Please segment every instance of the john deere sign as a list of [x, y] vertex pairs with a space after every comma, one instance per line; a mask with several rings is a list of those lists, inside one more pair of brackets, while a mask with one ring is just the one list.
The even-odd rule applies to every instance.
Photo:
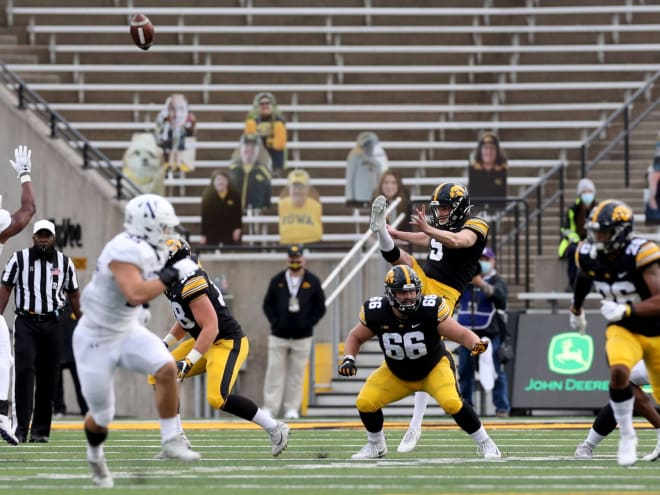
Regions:
[[582, 408], [594, 409], [604, 406], [608, 399], [608, 391], [609, 373], [605, 358], [604, 343], [605, 321], [599, 315], [588, 315], [588, 335], [581, 335], [570, 330], [567, 315], [521, 315], [518, 324], [515, 362], [512, 389], [512, 408], [567, 408], [571, 409]]

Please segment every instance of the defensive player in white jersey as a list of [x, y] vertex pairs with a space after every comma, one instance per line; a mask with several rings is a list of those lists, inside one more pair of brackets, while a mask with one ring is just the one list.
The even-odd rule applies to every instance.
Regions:
[[145, 194], [129, 200], [125, 212], [125, 230], [107, 243], [99, 257], [92, 279], [82, 292], [81, 307], [83, 313], [73, 337], [73, 349], [83, 394], [89, 406], [89, 411], [84, 420], [84, 427], [87, 439], [87, 458], [95, 485], [102, 487], [113, 487], [113, 481], [105, 460], [103, 444], [108, 434], [108, 426], [114, 417], [115, 403], [113, 388], [113, 376], [116, 369], [121, 368], [155, 376], [155, 400], [160, 422], [162, 449], [158, 457], [190, 461], [200, 459], [199, 453], [190, 450], [187, 440], [177, 431], [178, 384], [176, 363], [159, 337], [144, 327], [140, 320], [141, 305], [153, 299], [175, 284], [187, 274], [196, 270], [198, 266], [190, 259], [181, 260], [171, 266], [165, 266], [168, 255], [166, 241], [174, 236], [174, 227], [180, 223], [171, 204], [159, 195]]
[[[1, 208], [2, 198], [0, 195], [0, 253], [8, 239], [22, 231], [32, 218], [36, 211], [34, 195], [31, 183], [31, 150], [26, 146], [19, 146], [15, 151], [15, 161], [10, 160], [11, 167], [17, 172], [21, 185], [21, 207], [13, 213]], [[8, 327], [4, 318], [0, 314], [0, 436], [11, 445], [18, 445], [9, 415], [9, 394], [13, 360]]]

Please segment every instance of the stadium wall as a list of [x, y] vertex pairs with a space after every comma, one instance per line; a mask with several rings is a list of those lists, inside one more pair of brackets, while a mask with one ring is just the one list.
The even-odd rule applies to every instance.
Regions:
[[[0, 137], [0, 162], [0, 180], [2, 184], [3, 207], [13, 212], [20, 204], [19, 182], [8, 162], [18, 145], [25, 144], [32, 149], [32, 174], [37, 206], [34, 221], [43, 218], [53, 219], [58, 227], [73, 232], [80, 226], [80, 235], [68, 240], [62, 251], [80, 262], [78, 272], [81, 287], [85, 286], [92, 276], [97, 257], [106, 242], [122, 230], [124, 202], [114, 199], [115, 190], [105, 179], [82, 167], [82, 158], [60, 140], [49, 138], [49, 127], [30, 112], [19, 110], [13, 94], [0, 87], [0, 122], [5, 122]], [[248, 334], [251, 348], [247, 365], [239, 380], [240, 392], [261, 404], [262, 398], [263, 375], [266, 367], [268, 323], [261, 309], [263, 296], [270, 278], [285, 266], [286, 258], [283, 252], [281, 259], [238, 261], [210, 259], [203, 262], [211, 276], [225, 274], [228, 283], [231, 309]], [[316, 336], [319, 341], [330, 341], [335, 318], [343, 336], [356, 323], [358, 306], [369, 296], [381, 294], [385, 263], [376, 254], [357, 278], [357, 283], [351, 284], [339, 299], [339, 309], [331, 309], [317, 327]], [[119, 370], [115, 378], [118, 416], [150, 418], [156, 416], [151, 389], [141, 376]], [[152, 305], [152, 318], [149, 327], [162, 336], [173, 322], [166, 298], [158, 298]], [[204, 405], [195, 401], [195, 388], [203, 404], [206, 394], [192, 383], [184, 387], [182, 395], [182, 415], [190, 417]], [[13, 251], [32, 245], [31, 225], [9, 241], [0, 257], [2, 268]], [[308, 267], [323, 280], [336, 265], [337, 260], [312, 257]], [[68, 411], [77, 411], [70, 375], [65, 371], [65, 394]], [[9, 326], [13, 327], [13, 304], [11, 300], [5, 312]]]

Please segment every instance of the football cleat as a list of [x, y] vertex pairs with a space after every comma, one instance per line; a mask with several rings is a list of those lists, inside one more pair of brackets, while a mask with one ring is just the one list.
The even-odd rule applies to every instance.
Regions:
[[642, 459], [645, 461], [653, 462], [660, 458], [660, 438], [654, 450], [654, 451], [649, 454], [645, 455]]
[[379, 444], [368, 442], [356, 453], [351, 456], [352, 459], [357, 460], [375, 459], [380, 458], [386, 455], [388, 451], [387, 447], [385, 443]]
[[0, 415], [0, 435], [5, 441], [11, 445], [18, 445], [18, 440], [14, 434], [11, 426], [11, 422], [6, 415]]
[[292, 409], [287, 410], [284, 416], [285, 419], [299, 419], [299, 414], [297, 410], [292, 408]]
[[593, 458], [593, 450], [595, 446], [587, 441], [585, 441], [577, 446], [574, 456], [577, 459], [587, 460]]
[[88, 459], [88, 463], [91, 471], [92, 479], [94, 485], [104, 488], [112, 488], [114, 485], [113, 480], [108, 469], [105, 457], [101, 457], [98, 461], [93, 461]]
[[415, 449], [417, 442], [421, 435], [421, 431], [411, 426], [407, 431], [397, 448], [397, 452], [401, 453], [405, 453], [410, 452]]
[[478, 444], [477, 450], [480, 455], [486, 459], [494, 459], [501, 458], [501, 453], [499, 449], [492, 439], [488, 438], [487, 440], [483, 442]]
[[158, 459], [174, 459], [186, 461], [193, 461], [198, 460], [201, 458], [200, 454], [192, 450], [188, 446], [189, 443], [184, 435], [179, 434], [163, 443], [161, 452], [155, 457]]
[[387, 199], [383, 195], [379, 195], [373, 200], [371, 208], [370, 229], [374, 232], [378, 232], [385, 226], [386, 220]]
[[272, 455], [275, 457], [279, 456], [287, 447], [288, 443], [289, 427], [288, 425], [282, 422], [278, 422], [277, 426], [273, 430], [268, 431], [272, 445]]
[[637, 460], [637, 435], [621, 435], [620, 437], [617, 454], [617, 461], [620, 466], [628, 467], [634, 465]]

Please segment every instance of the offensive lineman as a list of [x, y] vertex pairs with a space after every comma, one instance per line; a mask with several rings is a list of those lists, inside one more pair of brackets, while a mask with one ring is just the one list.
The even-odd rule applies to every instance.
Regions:
[[[424, 293], [442, 296], [448, 306], [450, 315], [454, 313], [454, 307], [467, 286], [478, 272], [479, 259], [486, 245], [489, 226], [483, 219], [470, 215], [471, 204], [467, 188], [459, 183], [445, 182], [438, 185], [431, 196], [429, 207], [431, 214], [429, 223], [426, 216], [426, 209], [424, 205], [411, 216], [411, 224], [418, 227], [421, 232], [411, 232], [399, 231], [386, 224], [385, 215], [388, 200], [383, 196], [376, 197], [372, 205], [370, 228], [377, 236], [383, 258], [394, 266], [400, 264], [408, 265], [416, 271], [422, 280]], [[409, 428], [397, 448], [397, 452], [408, 452], [414, 449], [420, 436], [423, 417], [429, 397], [424, 391], [415, 393], [414, 408]], [[399, 239], [428, 249], [428, 254], [423, 269], [413, 256], [401, 250], [395, 244], [394, 239]]]
[[345, 355], [338, 369], [340, 375], [350, 377], [357, 373], [356, 356], [363, 343], [377, 335], [385, 360], [367, 379], [356, 400], [356, 406], [367, 432], [368, 442], [351, 458], [359, 460], [380, 458], [388, 452], [383, 431], [383, 406], [399, 400], [421, 389], [434, 397], [440, 405], [473, 440], [477, 445], [479, 454], [488, 459], [500, 458], [501, 454], [495, 442], [490, 438], [472, 407], [462, 400], [457, 388], [454, 363], [441, 338], [446, 337], [465, 346], [475, 355], [481, 354], [487, 349], [488, 343], [450, 317], [449, 308], [442, 297], [435, 295], [422, 295], [422, 283], [413, 269], [406, 265], [397, 265], [388, 271], [385, 278], [385, 296], [373, 297], [364, 303], [360, 311], [358, 324], [350, 331], [345, 342]]
[[660, 249], [656, 243], [640, 237], [633, 236], [633, 211], [629, 206], [618, 200], [608, 199], [595, 206], [586, 225], [587, 239], [580, 243], [576, 251], [576, 263], [579, 269], [570, 313], [570, 324], [576, 330], [583, 333], [586, 328], [586, 318], [581, 306], [592, 285], [602, 295], [601, 312], [608, 322], [606, 330], [606, 352], [610, 370], [610, 404], [620, 431], [617, 459], [619, 466], [631, 466], [637, 461], [637, 438], [632, 421], [634, 401], [633, 390], [630, 380], [631, 369], [643, 358], [648, 371], [649, 381], [656, 399], [660, 398], [660, 285]]
[[[21, 207], [11, 215], [9, 211], [0, 208], [0, 253], [8, 239], [21, 232], [30, 221], [36, 211], [35, 199], [31, 183], [31, 150], [26, 146], [20, 145], [15, 151], [15, 161], [10, 160], [10, 164], [17, 173], [21, 183]], [[10, 381], [12, 372], [13, 360], [8, 327], [4, 318], [0, 314], [0, 435], [9, 444], [14, 445], [18, 444], [9, 416], [9, 395]]]
[[[165, 291], [165, 295], [171, 303], [173, 315], [177, 320], [163, 341], [168, 348], [175, 346], [188, 332], [192, 337], [172, 350], [172, 355], [177, 363], [179, 382], [186, 377], [207, 373], [207, 401], [213, 407], [257, 424], [269, 433], [272, 445], [272, 455], [277, 457], [287, 448], [289, 425], [277, 421], [262, 410], [251, 399], [231, 392], [241, 367], [248, 355], [249, 349], [248, 340], [240, 325], [225, 304], [222, 294], [200, 265], [196, 270]], [[192, 261], [190, 247], [185, 240], [176, 239], [168, 241], [170, 254], [168, 264], [172, 264], [185, 259]]]

